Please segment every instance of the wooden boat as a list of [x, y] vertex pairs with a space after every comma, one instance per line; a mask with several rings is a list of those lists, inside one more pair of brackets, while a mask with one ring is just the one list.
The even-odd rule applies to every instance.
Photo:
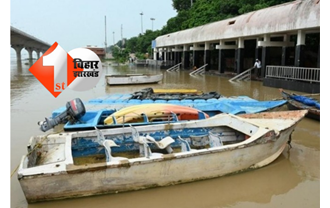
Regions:
[[123, 85], [142, 84], [157, 83], [161, 81], [163, 78], [163, 74], [126, 74], [122, 75], [105, 75], [106, 83], [109, 85]]
[[292, 93], [287, 92], [282, 89], [280, 89], [281, 94], [283, 98], [287, 100], [287, 103], [288, 109], [293, 110], [300, 110], [304, 109], [308, 110], [308, 115], [307, 113], [306, 117], [314, 119], [319, 121], [320, 119], [320, 102], [310, 96], [299, 95]]
[[22, 157], [18, 170], [18, 180], [28, 203], [59, 199], [71, 198], [144, 189], [153, 187], [170, 185], [212, 178], [265, 166], [274, 161], [283, 151], [290, 140], [292, 132], [298, 123], [306, 114], [308, 110], [298, 111], [281, 111], [237, 116], [228, 114], [221, 114], [201, 120], [144, 126], [128, 127], [89, 131], [84, 131], [36, 136], [31, 137], [28, 146], [27, 154]]

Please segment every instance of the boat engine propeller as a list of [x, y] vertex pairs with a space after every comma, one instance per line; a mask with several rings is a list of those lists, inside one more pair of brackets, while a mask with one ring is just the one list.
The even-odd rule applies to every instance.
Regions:
[[73, 122], [81, 118], [86, 112], [85, 107], [82, 101], [78, 98], [77, 98], [66, 103], [66, 110], [61, 113], [54, 118], [52, 119], [45, 118], [45, 121], [39, 121], [38, 124], [43, 132], [45, 132], [59, 124], [69, 122], [67, 121], [71, 121]]

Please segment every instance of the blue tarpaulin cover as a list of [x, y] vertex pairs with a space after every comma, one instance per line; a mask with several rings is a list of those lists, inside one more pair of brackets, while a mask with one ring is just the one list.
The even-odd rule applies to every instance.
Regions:
[[306, 105], [310, 106], [314, 106], [319, 109], [320, 109], [320, 103], [313, 99], [303, 96], [298, 96], [298, 95], [296, 96], [292, 96], [292, 100], [293, 99]]

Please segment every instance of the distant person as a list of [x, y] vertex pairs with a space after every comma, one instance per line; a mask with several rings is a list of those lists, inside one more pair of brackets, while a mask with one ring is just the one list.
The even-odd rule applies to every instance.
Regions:
[[261, 66], [262, 68], [261, 61], [258, 59], [256, 59], [254, 66], [254, 67], [256, 70], [257, 77], [260, 77], [261, 75]]

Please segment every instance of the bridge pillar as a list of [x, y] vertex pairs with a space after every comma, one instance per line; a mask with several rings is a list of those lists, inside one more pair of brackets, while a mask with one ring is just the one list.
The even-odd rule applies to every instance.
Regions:
[[31, 62], [33, 58], [33, 54], [32, 54], [34, 50], [34, 48], [30, 47], [25, 47], [25, 48], [28, 52], [29, 56], [29, 59]]
[[41, 50], [39, 49], [35, 49], [37, 55], [37, 59], [41, 58], [40, 57]]
[[16, 45], [12, 45], [11, 47], [15, 50], [16, 54], [16, 57], [17, 61], [21, 61], [21, 50], [22, 50], [24, 46], [22, 45], [18, 45], [20, 44]]

